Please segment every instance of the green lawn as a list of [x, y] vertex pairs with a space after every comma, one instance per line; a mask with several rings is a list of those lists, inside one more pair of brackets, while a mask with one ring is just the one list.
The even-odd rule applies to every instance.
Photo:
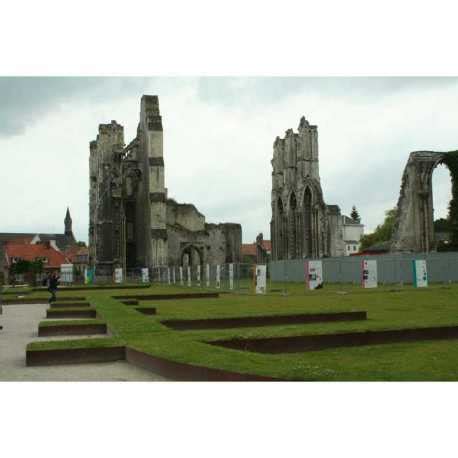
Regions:
[[70, 319], [66, 320], [62, 319], [60, 320], [51, 320], [41, 321], [38, 326], [40, 328], [56, 327], [65, 326], [73, 326], [90, 325], [94, 325], [105, 324], [105, 321], [97, 319], [86, 319], [72, 320]]
[[[176, 361], [246, 373], [296, 380], [458, 380], [458, 340], [405, 343], [334, 349], [282, 355], [260, 354], [227, 349], [206, 344], [205, 341], [234, 337], [255, 337], [301, 335], [316, 333], [332, 333], [354, 330], [404, 328], [446, 325], [458, 325], [458, 285], [434, 285], [426, 289], [414, 289], [410, 287], [388, 286], [370, 290], [350, 285], [328, 285], [321, 291], [305, 291], [303, 284], [287, 284], [288, 296], [278, 292], [262, 296], [243, 294], [221, 294], [220, 298], [156, 301], [140, 301], [139, 306], [156, 306], [157, 316], [147, 316], [111, 297], [120, 293], [114, 290], [101, 290], [85, 291], [84, 294], [114, 335], [112, 342], [125, 343], [138, 350]], [[161, 320], [172, 319], [215, 318], [297, 313], [366, 310], [369, 320], [331, 323], [321, 323], [218, 330], [174, 331], [161, 324]], [[203, 289], [163, 285], [142, 289], [123, 290], [122, 295], [134, 294], [138, 295], [198, 291]], [[53, 342], [53, 348], [66, 346], [66, 341]], [[270, 286], [276, 290], [282, 291], [284, 284]], [[86, 345], [96, 345], [91, 339]], [[61, 291], [62, 296], [73, 293]]]

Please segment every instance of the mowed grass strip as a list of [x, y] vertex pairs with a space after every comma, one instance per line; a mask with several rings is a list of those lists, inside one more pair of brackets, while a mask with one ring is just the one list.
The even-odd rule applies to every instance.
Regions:
[[[223, 294], [217, 299], [206, 300], [192, 299], [155, 303], [158, 313], [157, 317], [143, 315], [111, 298], [113, 291], [91, 291], [87, 297], [110, 327], [115, 339], [135, 349], [174, 361], [243, 373], [262, 375], [291, 380], [458, 380], [458, 341], [430, 341], [335, 349], [285, 355], [268, 355], [221, 348], [206, 344], [202, 340], [238, 336], [306, 335], [316, 333], [334, 333], [353, 330], [403, 328], [458, 324], [458, 286], [437, 285], [421, 290], [405, 287], [390, 292], [393, 288], [387, 287], [368, 291], [352, 285], [326, 285], [322, 291], [305, 291], [302, 284], [288, 284], [288, 296], [283, 296], [281, 292], [264, 296], [255, 296], [244, 294]], [[334, 311], [345, 311], [350, 310], [368, 310], [368, 322], [348, 322], [276, 326], [259, 329], [240, 329], [205, 331], [172, 331], [160, 323], [161, 319], [209, 318]], [[163, 285], [142, 291], [148, 294], [183, 291], [183, 288]], [[283, 284], [270, 285], [282, 292]], [[82, 345], [91, 345], [83, 340]]]
[[91, 318], [95, 318], [97, 313], [96, 308], [92, 307], [84, 307], [75, 307], [48, 309], [46, 312], [46, 318], [65, 318], [78, 317]]
[[50, 327], [57, 326], [70, 326], [75, 325], [75, 326], [83, 324], [96, 325], [101, 324], [105, 324], [107, 323], [103, 320], [97, 319], [85, 319], [81, 320], [54, 320], [56, 321], [51, 320], [41, 321], [38, 326], [40, 328]]
[[53, 302], [50, 304], [50, 308], [54, 309], [63, 308], [78, 308], [89, 307], [91, 303], [87, 302]]
[[38, 329], [38, 334], [40, 337], [47, 336], [80, 335], [107, 334], [107, 328], [106, 323], [101, 320], [85, 319], [80, 319], [78, 320], [59, 320], [51, 322], [51, 324], [45, 321], [40, 323]]
[[122, 346], [123, 342], [115, 338], [88, 338], [86, 339], [74, 339], [64, 340], [42, 341], [33, 342], [28, 344], [26, 348], [27, 351], [61, 350], [66, 349], [102, 348], [108, 348]]

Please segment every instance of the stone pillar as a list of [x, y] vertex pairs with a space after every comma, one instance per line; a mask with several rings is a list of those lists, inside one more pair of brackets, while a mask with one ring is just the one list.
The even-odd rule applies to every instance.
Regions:
[[166, 190], [164, 180], [163, 137], [162, 121], [159, 110], [159, 102], [157, 96], [150, 96], [144, 95], [141, 100], [141, 106], [140, 121], [143, 138], [143, 146], [145, 150], [145, 155], [148, 162], [148, 178], [147, 176], [149, 194], [150, 218], [150, 247], [146, 257], [149, 267], [154, 267], [168, 264], [168, 253], [166, 219]]

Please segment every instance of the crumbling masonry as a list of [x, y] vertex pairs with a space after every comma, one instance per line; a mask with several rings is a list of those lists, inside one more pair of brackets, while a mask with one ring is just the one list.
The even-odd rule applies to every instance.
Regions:
[[273, 145], [272, 174], [272, 192], [271, 196], [272, 216], [271, 224], [272, 256], [273, 260], [313, 258], [319, 258], [329, 256], [343, 256], [345, 251], [345, 245], [342, 234], [342, 216], [338, 205], [325, 205], [319, 174], [318, 139], [317, 126], [312, 125], [302, 116], [298, 129], [298, 133], [294, 133], [292, 129], [287, 130], [284, 139], [277, 137]]
[[390, 248], [392, 252], [428, 252], [436, 250], [434, 231], [434, 215], [433, 202], [432, 175], [436, 167], [440, 164], [445, 164], [449, 168], [453, 185], [452, 190], [453, 197], [450, 207], [449, 218], [453, 227], [452, 242], [456, 245], [456, 237], [458, 225], [456, 208], [458, 195], [458, 155], [456, 151], [446, 152], [422, 151], [414, 151], [410, 155], [402, 177], [401, 189], [397, 207], [397, 214]]
[[111, 275], [115, 267], [131, 268], [176, 265], [220, 264], [227, 262], [239, 262], [242, 233], [240, 224], [229, 223], [209, 224], [193, 204], [181, 204], [169, 198], [164, 180], [163, 129], [157, 96], [144, 95], [141, 100], [140, 119], [136, 136], [126, 147], [124, 143], [124, 129], [116, 121], [99, 125], [99, 132], [95, 141], [90, 142], [90, 206], [89, 247], [90, 261], [101, 275]]

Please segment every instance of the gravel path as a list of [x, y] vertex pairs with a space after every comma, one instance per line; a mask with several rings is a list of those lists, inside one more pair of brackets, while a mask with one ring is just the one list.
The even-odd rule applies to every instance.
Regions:
[[[67, 339], [72, 337], [39, 338], [37, 334], [39, 322], [45, 318], [48, 305], [37, 305], [3, 305], [3, 315], [0, 315], [0, 325], [4, 327], [0, 332], [0, 381], [162, 381], [167, 380], [162, 377], [149, 371], [134, 366], [124, 361], [113, 362], [35, 367], [26, 367], [25, 362], [25, 346], [32, 341], [58, 339]], [[83, 335], [74, 338], [84, 338]]]

